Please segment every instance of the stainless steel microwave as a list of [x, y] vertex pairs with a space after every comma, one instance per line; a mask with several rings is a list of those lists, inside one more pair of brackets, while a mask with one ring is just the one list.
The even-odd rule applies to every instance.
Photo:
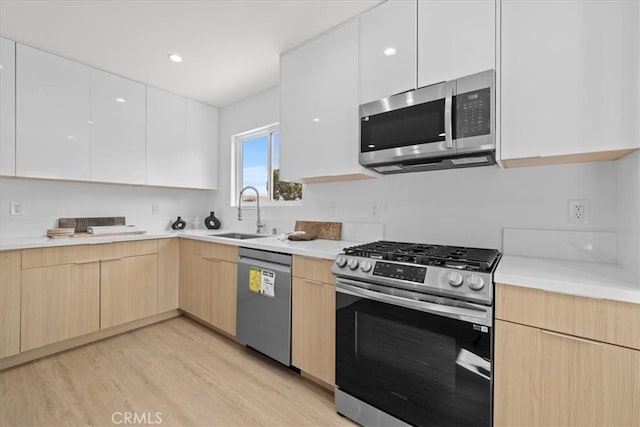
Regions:
[[360, 106], [360, 164], [383, 174], [388, 174], [491, 165], [495, 163], [495, 70], [488, 70], [479, 73], [402, 93]]

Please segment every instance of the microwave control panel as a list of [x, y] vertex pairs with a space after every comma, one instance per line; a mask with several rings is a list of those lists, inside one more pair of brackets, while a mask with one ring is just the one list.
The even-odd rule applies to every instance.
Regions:
[[464, 138], [490, 134], [491, 130], [491, 115], [490, 111], [491, 101], [490, 96], [491, 96], [489, 87], [479, 90], [458, 94], [454, 97], [455, 113], [454, 124], [456, 122], [454, 138]]

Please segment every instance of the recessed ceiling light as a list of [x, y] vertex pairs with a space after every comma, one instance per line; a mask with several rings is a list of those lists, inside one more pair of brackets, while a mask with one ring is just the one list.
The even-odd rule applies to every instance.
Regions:
[[313, 122], [318, 122], [321, 120], [319, 118], [315, 118], [314, 117]]
[[375, 145], [374, 144], [370, 144], [369, 143], [368, 148], [375, 148]]
[[69, 135], [68, 134], [67, 139], [72, 139], [75, 137], [73, 135]]
[[169, 59], [174, 62], [179, 63], [183, 61], [183, 59], [179, 54], [173, 53], [171, 54], [169, 54]]
[[391, 56], [395, 54], [396, 53], [396, 49], [392, 47], [389, 47], [384, 50], [384, 54], [387, 56]]
[[121, 103], [125, 103], [126, 101], [125, 99], [121, 98], [116, 98], [115, 101]]

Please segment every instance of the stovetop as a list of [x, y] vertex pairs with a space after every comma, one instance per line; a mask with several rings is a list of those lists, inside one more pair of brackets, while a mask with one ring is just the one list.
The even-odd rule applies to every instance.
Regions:
[[425, 265], [429, 265], [470, 271], [491, 272], [500, 257], [500, 252], [493, 249], [485, 249], [438, 245], [385, 241], [378, 241], [344, 249], [344, 255], [350, 255], [359, 257]]
[[364, 286], [368, 283], [404, 289], [423, 293], [450, 297], [467, 301], [491, 305], [493, 301], [493, 274], [501, 257], [499, 250], [440, 245], [387, 241], [378, 241], [361, 245], [345, 248], [343, 253], [336, 258], [332, 271], [338, 279], [350, 280], [352, 284]]

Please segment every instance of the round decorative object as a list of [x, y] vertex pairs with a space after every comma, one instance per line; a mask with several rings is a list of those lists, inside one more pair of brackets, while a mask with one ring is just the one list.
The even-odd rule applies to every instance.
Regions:
[[219, 219], [215, 217], [214, 212], [215, 211], [211, 211], [209, 216], [205, 218], [204, 222], [207, 229], [219, 229], [221, 225], [221, 223]]
[[171, 228], [174, 230], [184, 230], [186, 226], [186, 222], [184, 220], [183, 221], [179, 215], [174, 223], [172, 223]]

